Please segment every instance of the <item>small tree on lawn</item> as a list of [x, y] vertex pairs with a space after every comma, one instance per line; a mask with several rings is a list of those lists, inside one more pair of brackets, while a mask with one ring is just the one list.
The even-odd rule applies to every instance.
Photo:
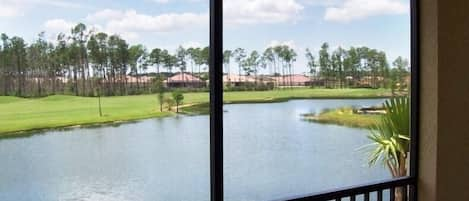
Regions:
[[175, 103], [174, 99], [173, 99], [170, 97], [165, 97], [163, 100], [163, 101], [166, 105], [168, 111], [172, 111], [172, 107], [174, 106], [174, 101]]
[[181, 105], [184, 99], [184, 96], [182, 92], [178, 91], [174, 91], [172, 94], [173, 100], [175, 101], [176, 105], [176, 112], [179, 113], [179, 105]]
[[153, 81], [154, 87], [157, 93], [157, 96], [160, 108], [160, 112], [163, 112], [164, 96], [165, 90], [163, 82], [163, 79], [160, 77], [153, 79]]
[[98, 106], [99, 116], [101, 117], [103, 116], [102, 111], [101, 96], [102, 96], [101, 94], [102, 88], [101, 90], [102, 86], [102, 79], [100, 78], [99, 79], [98, 77], [96, 85], [97, 83], [98, 87], [95, 89], [97, 90], [98, 102]]

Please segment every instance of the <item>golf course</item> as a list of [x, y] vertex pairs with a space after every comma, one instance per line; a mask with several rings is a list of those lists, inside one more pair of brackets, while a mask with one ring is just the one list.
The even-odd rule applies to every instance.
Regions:
[[[34, 131], [38, 130], [78, 126], [94, 125], [123, 122], [142, 119], [164, 117], [175, 115], [175, 110], [169, 110], [165, 106], [162, 113], [156, 95], [117, 96], [101, 98], [102, 112], [103, 116], [99, 115], [98, 97], [83, 97], [60, 95], [55, 95], [42, 98], [21, 98], [4, 96], [0, 96], [0, 136], [15, 135], [25, 131]], [[245, 103], [261, 103], [280, 102], [295, 99], [355, 99], [378, 98], [389, 97], [391, 94], [390, 90], [384, 89], [321, 89], [300, 88], [296, 89], [283, 89], [269, 91], [224, 92], [224, 100], [226, 104]], [[197, 114], [201, 109], [208, 110], [209, 93], [205, 92], [184, 93], [184, 99], [181, 107], [182, 113], [191, 114]]]

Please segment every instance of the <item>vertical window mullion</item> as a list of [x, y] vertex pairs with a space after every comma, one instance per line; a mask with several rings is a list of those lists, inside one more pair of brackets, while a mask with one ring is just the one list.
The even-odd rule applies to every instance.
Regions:
[[409, 192], [410, 200], [417, 200], [417, 189], [418, 167], [418, 157], [419, 149], [418, 145], [419, 141], [419, 116], [418, 114], [420, 98], [419, 95], [419, 82], [420, 60], [420, 49], [419, 14], [419, 0], [411, 0], [410, 10], [411, 22], [411, 70], [410, 68], [411, 76], [411, 131], [410, 154], [410, 177], [414, 178], [414, 184], [410, 186]]
[[223, 6], [223, 0], [210, 0], [210, 64], [209, 69], [210, 91], [210, 165], [211, 197], [211, 201], [223, 201], [223, 123], [223, 67]]

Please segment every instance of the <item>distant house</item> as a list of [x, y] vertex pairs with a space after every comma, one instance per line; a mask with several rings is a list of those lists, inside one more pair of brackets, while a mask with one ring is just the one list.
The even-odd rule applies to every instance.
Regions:
[[384, 77], [380, 76], [364, 76], [363, 78], [362, 76], [358, 83], [360, 87], [376, 87], [380, 85], [380, 84], [384, 82]]
[[207, 86], [206, 82], [197, 77], [192, 75], [188, 73], [179, 73], [175, 75], [170, 77], [166, 80], [164, 82], [167, 87], [172, 88], [202, 88]]
[[311, 78], [307, 76], [298, 74], [293, 75], [277, 76], [271, 78], [274, 80], [276, 86], [307, 86], [311, 85]]
[[127, 83], [151, 83], [153, 77], [147, 76], [138, 76], [140, 77], [134, 76], [126, 76]]
[[263, 75], [255, 76], [251, 76], [241, 75], [228, 74], [230, 75], [224, 75], [223, 78], [223, 82], [227, 87], [228, 85], [235, 86], [244, 86], [254, 84], [273, 84], [275, 81], [272, 77]]
[[237, 86], [241, 86], [252, 83], [256, 83], [256, 79], [254, 77], [250, 76], [229, 74], [230, 75], [224, 75], [223, 78], [223, 83], [226, 85]]

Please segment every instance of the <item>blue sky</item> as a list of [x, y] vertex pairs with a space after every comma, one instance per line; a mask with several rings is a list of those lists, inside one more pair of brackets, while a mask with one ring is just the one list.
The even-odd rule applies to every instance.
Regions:
[[[295, 65], [296, 73], [306, 72], [304, 54], [304, 49], [309, 48], [316, 51], [323, 42], [329, 42], [332, 48], [340, 46], [345, 47], [366, 45], [387, 52], [390, 62], [398, 56], [410, 57], [410, 31], [409, 0], [224, 0], [225, 8], [225, 48], [233, 49], [240, 47], [250, 50], [262, 50], [271, 45], [286, 44], [296, 49], [299, 56]], [[174, 50], [180, 45], [187, 46], [203, 46], [208, 44], [208, 0], [81, 0], [70, 1], [64, 0], [0, 0], [0, 32], [24, 37], [28, 42], [32, 42], [40, 31], [46, 31], [46, 36], [52, 39], [60, 32], [69, 32], [71, 26], [81, 21], [99, 31], [119, 34], [132, 44], [140, 43], [150, 48], [158, 47]]]

